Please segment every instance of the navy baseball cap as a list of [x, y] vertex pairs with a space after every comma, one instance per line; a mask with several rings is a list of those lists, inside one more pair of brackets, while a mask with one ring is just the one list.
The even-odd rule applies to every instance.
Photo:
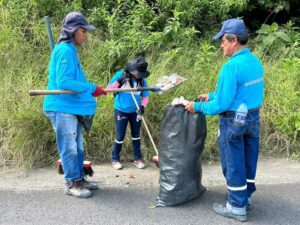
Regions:
[[95, 30], [96, 28], [88, 23], [87, 19], [79, 12], [69, 12], [65, 17], [63, 21], [61, 32], [60, 36], [58, 40], [58, 43], [64, 42], [68, 42], [73, 41], [73, 35], [76, 30], [81, 27], [88, 30]]
[[228, 33], [236, 35], [246, 36], [248, 35], [248, 31], [245, 25], [243, 20], [239, 19], [229, 19], [225, 21], [224, 21], [220, 32], [213, 37], [214, 40], [218, 40], [219, 39], [226, 33]]
[[95, 30], [96, 28], [88, 23], [87, 19], [79, 12], [71, 12], [67, 14], [63, 22], [63, 27], [66, 27], [73, 30], [73, 32], [80, 27], [81, 27], [88, 30]]

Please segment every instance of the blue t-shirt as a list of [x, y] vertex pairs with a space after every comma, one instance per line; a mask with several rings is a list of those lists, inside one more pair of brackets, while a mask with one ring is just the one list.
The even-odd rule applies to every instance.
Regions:
[[253, 109], [261, 107], [262, 105], [264, 93], [264, 76], [263, 67], [259, 59], [255, 55], [250, 52], [249, 48], [246, 48], [239, 51], [232, 56], [227, 63], [222, 66], [218, 79], [217, 86], [215, 92], [209, 92], [209, 102], [195, 102], [194, 108], [196, 112], [202, 112], [207, 115], [212, 115], [219, 114], [225, 111], [237, 111], [237, 109], [241, 103], [245, 103], [248, 109]]
[[[115, 96], [114, 103], [114, 108], [120, 111], [127, 113], [132, 113], [137, 111], [137, 108], [130, 92], [120, 92]], [[144, 91], [140, 92], [133, 92], [134, 96], [137, 101], [138, 105], [141, 106], [141, 97], [146, 97], [150, 95], [150, 91]], [[115, 73], [115, 74], [109, 82], [109, 84], [111, 84], [118, 80], [122, 75], [124, 71], [122, 69]], [[127, 83], [123, 84], [120, 88], [131, 88], [130, 86], [127, 81]], [[143, 81], [143, 87], [148, 87], [147, 82], [144, 78]], [[137, 87], [137, 83], [134, 79], [133, 82], [133, 87]]]
[[96, 103], [95, 99], [92, 95], [96, 88], [96, 85], [87, 81], [85, 77], [84, 73], [81, 67], [80, 62], [77, 56], [77, 49], [71, 41], [67, 43], [61, 43], [55, 46], [50, 59], [48, 81], [48, 90], [55, 90], [60, 89], [73, 91], [81, 93], [79, 94], [70, 94], [48, 95], [44, 98], [43, 109], [45, 111], [51, 111], [60, 112], [78, 115], [94, 115], [96, 108]]

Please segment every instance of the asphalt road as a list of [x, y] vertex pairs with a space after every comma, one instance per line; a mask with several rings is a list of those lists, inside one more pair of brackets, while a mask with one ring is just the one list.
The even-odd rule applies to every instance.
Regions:
[[[155, 202], [159, 188], [158, 180], [159, 172], [155, 167], [149, 167], [144, 170], [139, 170], [129, 165], [121, 171], [115, 171], [108, 165], [100, 165], [94, 168], [95, 172], [93, 180], [99, 183], [100, 188], [91, 198], [83, 199], [63, 195], [63, 184], [62, 177], [55, 172], [53, 168], [49, 168], [31, 171], [25, 174], [7, 172], [1, 174], [0, 195], [0, 225], [19, 225], [28, 224], [32, 225], [53, 224], [75, 225], [79, 224], [136, 225], [178, 225], [211, 224], [241, 224], [239, 222], [216, 215], [211, 209], [214, 202], [224, 203], [226, 189], [219, 165], [203, 165], [203, 184], [209, 189], [196, 200], [175, 207], [163, 208], [150, 208]], [[300, 224], [300, 163], [294, 162], [287, 162], [280, 160], [260, 160], [257, 178], [257, 191], [253, 197], [254, 203], [251, 210], [248, 214], [248, 224]]]

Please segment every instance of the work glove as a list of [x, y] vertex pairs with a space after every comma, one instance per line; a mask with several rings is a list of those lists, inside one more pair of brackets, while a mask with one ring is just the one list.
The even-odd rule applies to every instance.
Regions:
[[117, 80], [119, 83], [120, 84], [126, 83], [125, 82], [130, 80], [130, 74], [126, 72], [124, 72], [122, 76]]
[[145, 108], [142, 104], [139, 109], [136, 113], [137, 113], [137, 117], [136, 120], [138, 121], [142, 120], [142, 119], [144, 112]]
[[107, 94], [106, 90], [105, 92], [101, 86], [96, 86], [96, 90], [91, 94], [95, 97], [97, 97], [102, 95], [106, 95]]

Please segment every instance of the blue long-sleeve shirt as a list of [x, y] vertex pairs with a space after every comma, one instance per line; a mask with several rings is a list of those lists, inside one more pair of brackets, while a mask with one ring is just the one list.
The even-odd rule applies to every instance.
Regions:
[[48, 95], [44, 98], [43, 109], [45, 111], [51, 111], [60, 112], [78, 115], [94, 115], [96, 108], [96, 103], [95, 99], [92, 95], [96, 88], [96, 85], [87, 81], [85, 77], [84, 73], [81, 67], [80, 62], [77, 56], [77, 49], [72, 42], [64, 43], [66, 42], [56, 45], [51, 55], [49, 66], [48, 83], [47, 90], [55, 90], [60, 89], [73, 91], [81, 93], [79, 94], [70, 94]]
[[219, 114], [225, 111], [237, 111], [237, 109], [241, 103], [245, 103], [249, 109], [254, 109], [262, 106], [264, 91], [264, 77], [262, 64], [256, 56], [250, 52], [249, 48], [245, 48], [235, 53], [222, 67], [218, 79], [216, 91], [209, 93], [209, 102], [197, 102], [193, 105], [196, 112], [201, 112], [207, 115], [214, 115]]
[[[128, 113], [132, 113], [137, 111], [137, 108], [133, 100], [132, 96], [130, 92], [120, 92], [115, 96], [114, 103], [114, 108], [120, 111]], [[147, 97], [151, 94], [150, 93], [149, 91], [144, 91], [140, 92], [134, 92], [134, 96], [139, 106], [141, 105], [141, 97]], [[122, 70], [118, 70], [120, 71], [117, 71], [109, 82], [109, 84], [111, 84], [118, 80], [122, 75], [124, 71]], [[146, 79], [143, 79], [143, 87], [148, 87], [148, 85]], [[130, 84], [124, 84], [119, 88], [130, 88]], [[137, 83], [134, 79], [133, 82], [133, 87], [137, 87]]]

